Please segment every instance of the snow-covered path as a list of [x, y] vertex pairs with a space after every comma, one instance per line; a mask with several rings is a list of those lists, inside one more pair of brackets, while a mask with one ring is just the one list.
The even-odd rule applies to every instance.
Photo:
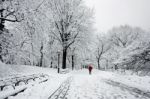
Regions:
[[93, 70], [93, 72], [91, 76], [90, 74], [89, 76], [87, 68], [82, 70], [74, 71], [67, 74], [59, 74], [50, 72], [49, 75], [48, 81], [28, 87], [25, 91], [15, 96], [11, 96], [7, 99], [150, 99], [150, 94], [148, 93], [146, 92], [150, 92], [149, 90], [150, 86], [150, 78], [148, 77], [140, 77], [133, 75], [121, 75], [116, 73], [105, 71]]
[[147, 96], [147, 98], [137, 94], [136, 93], [126, 89], [119, 87], [114, 86], [105, 82], [104, 77], [104, 76], [102, 77], [99, 72], [99, 71], [94, 70], [94, 74], [90, 75], [87, 74], [89, 73], [85, 70], [81, 71], [77, 71], [73, 73], [73, 78], [74, 78], [71, 84], [70, 89], [68, 92], [67, 98], [70, 99], [149, 99]]

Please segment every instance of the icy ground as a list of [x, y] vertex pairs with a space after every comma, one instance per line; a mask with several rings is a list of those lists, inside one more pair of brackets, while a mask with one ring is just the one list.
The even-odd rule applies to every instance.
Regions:
[[[48, 81], [38, 84], [35, 82], [31, 82], [36, 84], [30, 86], [28, 86], [26, 90], [14, 96], [11, 96], [7, 99], [150, 99], [150, 77], [148, 76], [141, 77], [134, 75], [124, 75], [106, 71], [93, 70], [92, 75], [89, 75], [87, 69], [79, 70], [74, 71], [66, 74], [57, 74], [57, 69], [43, 68], [27, 66], [14, 66], [16, 67], [11, 67], [11, 69], [1, 72], [0, 74], [2, 78], [6, 77], [2, 74], [4, 73], [8, 75], [8, 78], [10, 73], [13, 69], [13, 74], [25, 75], [32, 74], [44, 73], [49, 75]], [[0, 94], [1, 96], [1, 91]]]

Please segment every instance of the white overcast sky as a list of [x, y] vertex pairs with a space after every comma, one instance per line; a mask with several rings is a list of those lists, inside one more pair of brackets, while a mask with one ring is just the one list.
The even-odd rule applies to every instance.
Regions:
[[127, 24], [133, 26], [137, 26], [147, 30], [150, 30], [150, 0], [85, 0], [86, 4], [91, 7], [94, 8], [95, 12], [95, 18], [96, 26], [97, 30], [102, 32], [106, 32], [114, 26], [124, 25]]

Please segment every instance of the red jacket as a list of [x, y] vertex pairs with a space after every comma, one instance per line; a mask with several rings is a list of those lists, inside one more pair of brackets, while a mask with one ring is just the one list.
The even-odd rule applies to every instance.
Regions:
[[90, 71], [94, 68], [90, 65], [88, 68]]

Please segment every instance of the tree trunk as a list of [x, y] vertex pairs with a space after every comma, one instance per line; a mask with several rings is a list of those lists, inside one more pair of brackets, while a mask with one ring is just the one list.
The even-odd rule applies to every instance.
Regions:
[[54, 67], [53, 66], [53, 61], [51, 61], [51, 65], [50, 68]]
[[[3, 59], [1, 54], [2, 52], [2, 45], [0, 43], [0, 61], [3, 62]], [[0, 33], [0, 35], [1, 35], [1, 34]]]
[[106, 66], [105, 70], [109, 69], [108, 68], [108, 60], [106, 58]]
[[72, 55], [72, 70], [74, 70], [74, 55]]
[[43, 64], [43, 43], [41, 43], [40, 54], [41, 52], [40, 63], [41, 64], [39, 64], [41, 68]]
[[62, 64], [62, 69], [66, 69], [66, 63], [67, 53], [67, 49], [65, 47], [63, 50], [63, 57], [62, 61], [63, 59]]
[[40, 67], [42, 67], [43, 63], [43, 53], [41, 53], [40, 63]]
[[118, 66], [116, 64], [114, 68], [116, 71], [118, 68]]
[[33, 43], [32, 44], [33, 39], [31, 42], [31, 54], [30, 59], [32, 67], [34, 64], [34, 58], [33, 54], [34, 50]]
[[100, 66], [100, 60], [99, 59], [97, 60], [98, 64], [98, 69], [100, 70], [101, 69]]
[[1, 54], [0, 57], [0, 61], [3, 62], [3, 59]]
[[[3, 31], [5, 26], [5, 24], [4, 26], [5, 20], [4, 19], [0, 19], [0, 30]], [[3, 15], [4, 9], [0, 9], [0, 17], [3, 18]]]
[[[1, 19], [0, 20], [0, 35], [4, 34], [3, 33], [5, 20]], [[3, 58], [1, 54], [2, 52], [2, 44], [0, 44], [0, 61], [3, 62]], [[2, 19], [3, 15], [3, 9], [0, 9], [0, 16]]]

